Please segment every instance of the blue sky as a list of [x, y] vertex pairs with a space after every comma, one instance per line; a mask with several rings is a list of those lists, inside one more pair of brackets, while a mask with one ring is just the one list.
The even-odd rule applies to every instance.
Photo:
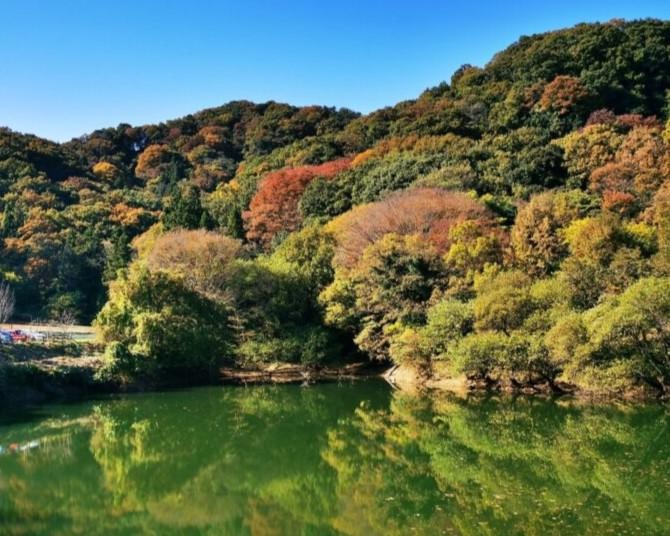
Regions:
[[347, 107], [364, 113], [417, 95], [424, 89], [449, 78], [454, 70], [463, 63], [482, 65], [495, 53], [521, 36], [580, 23], [615, 18], [670, 18], [670, 0], [542, 1], [411, 0], [301, 1], [244, 0], [240, 2], [196, 0], [0, 0], [0, 125], [62, 141], [99, 128], [124, 122], [135, 124], [158, 122], [237, 99], [274, 100], [300, 105], [317, 104]]

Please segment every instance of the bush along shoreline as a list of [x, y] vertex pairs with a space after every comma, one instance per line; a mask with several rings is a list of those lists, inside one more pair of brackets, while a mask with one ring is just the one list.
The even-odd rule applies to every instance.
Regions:
[[526, 375], [516, 378], [507, 374], [480, 376], [456, 375], [446, 362], [432, 362], [429, 367], [415, 363], [394, 364], [368, 361], [334, 363], [330, 365], [273, 362], [243, 365], [231, 363], [210, 374], [197, 370], [181, 370], [179, 375], [175, 374], [122, 376], [111, 371], [108, 362], [99, 355], [79, 354], [75, 357], [41, 357], [53, 355], [53, 349], [37, 345], [32, 350], [32, 357], [24, 360], [0, 363], [0, 403], [6, 408], [50, 402], [72, 401], [116, 394], [126, 394], [210, 385], [241, 386], [272, 384], [295, 384], [308, 385], [320, 383], [364, 380], [369, 379], [384, 380], [396, 389], [412, 393], [438, 391], [446, 391], [463, 396], [498, 393], [527, 396], [575, 397], [586, 400], [614, 400], [669, 401], [668, 390], [649, 383], [627, 383], [619, 386], [570, 383], [562, 379]]
[[[222, 367], [260, 369], [276, 361], [315, 367], [349, 360], [408, 365], [427, 372], [438, 368], [451, 378], [465, 377], [470, 385], [526, 391], [535, 389], [619, 394], [644, 393], [665, 396], [669, 382], [670, 312], [670, 278], [652, 275], [635, 279], [622, 291], [605, 296], [586, 307], [577, 307], [573, 300], [585, 298], [568, 273], [560, 272], [536, 279], [522, 271], [486, 262], [463, 283], [449, 264], [460, 244], [454, 244], [443, 254], [418, 235], [387, 234], [366, 247], [350, 265], [338, 260], [338, 241], [327, 227], [313, 225], [292, 235], [271, 254], [248, 258], [240, 243], [214, 232], [197, 230], [157, 233], [141, 250], [126, 273], [111, 285], [110, 298], [96, 321], [106, 347], [104, 371], [124, 381], [142, 378], [196, 377], [198, 381], [215, 379]], [[572, 230], [583, 225], [582, 219], [568, 229], [569, 242], [588, 249], [595, 230], [580, 235]], [[466, 219], [451, 236], [472, 225]], [[485, 247], [500, 250], [490, 240]], [[606, 228], [604, 236], [617, 234]], [[312, 264], [298, 259], [304, 254]]]

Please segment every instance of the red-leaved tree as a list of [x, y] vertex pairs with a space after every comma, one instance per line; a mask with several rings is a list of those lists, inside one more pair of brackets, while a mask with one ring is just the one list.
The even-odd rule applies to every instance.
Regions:
[[255, 195], [252, 199], [248, 210], [243, 213], [243, 217], [247, 239], [257, 243], [266, 249], [271, 243], [273, 238], [281, 231], [289, 232], [299, 229], [301, 222], [301, 216], [299, 210], [299, 202], [308, 184], [316, 177], [322, 177], [328, 179], [347, 169], [351, 163], [351, 158], [343, 158], [318, 165], [282, 169], [268, 173], [262, 180]]

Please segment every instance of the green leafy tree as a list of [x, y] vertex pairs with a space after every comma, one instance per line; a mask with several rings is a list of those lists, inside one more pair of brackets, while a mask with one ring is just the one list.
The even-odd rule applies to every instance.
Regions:
[[108, 344], [107, 353], [112, 370], [128, 376], [143, 375], [154, 377], [175, 376], [184, 373], [209, 376], [216, 374], [216, 366], [230, 356], [233, 335], [228, 325], [230, 314], [226, 306], [187, 288], [180, 277], [163, 271], [151, 272], [139, 265], [124, 276], [110, 285], [110, 298], [97, 317], [96, 323], [104, 341]]
[[475, 325], [478, 330], [494, 330], [508, 334], [513, 330], [520, 327], [524, 321], [532, 312], [535, 306], [530, 290], [530, 279], [525, 273], [514, 271], [506, 271], [497, 273], [490, 271], [478, 277], [475, 282], [476, 297], [473, 301], [473, 306], [475, 318]]
[[201, 203], [200, 194], [198, 190], [195, 186], [186, 184], [187, 185], [175, 185], [168, 201], [161, 220], [166, 230], [181, 228], [184, 229], [196, 229], [202, 226], [200, 225], [207, 222], [206, 218], [203, 220], [205, 213]]
[[107, 245], [105, 251], [105, 267], [103, 276], [105, 281], [110, 281], [116, 278], [119, 271], [126, 268], [130, 262], [132, 253], [128, 236], [121, 231], [117, 231]]
[[366, 249], [360, 261], [352, 271], [337, 271], [334, 282], [321, 293], [320, 300], [326, 311], [326, 320], [329, 324], [355, 332], [355, 343], [373, 359], [387, 359], [391, 333], [399, 325], [419, 325], [425, 322], [426, 310], [435, 291], [444, 288], [446, 281], [446, 270], [438, 254], [428, 243], [416, 236], [401, 236], [389, 234]]
[[614, 387], [630, 385], [639, 382], [651, 384], [655, 388], [665, 390], [670, 381], [670, 278], [649, 277], [641, 279], [620, 295], [612, 298], [583, 315], [589, 341], [577, 351], [578, 365], [573, 373], [582, 381]]

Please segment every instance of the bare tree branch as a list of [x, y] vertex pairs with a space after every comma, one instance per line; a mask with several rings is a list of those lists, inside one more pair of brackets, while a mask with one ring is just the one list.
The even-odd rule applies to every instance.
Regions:
[[0, 283], [0, 322], [6, 322], [13, 315], [15, 306], [15, 294], [8, 283], [2, 282], [4, 283]]

